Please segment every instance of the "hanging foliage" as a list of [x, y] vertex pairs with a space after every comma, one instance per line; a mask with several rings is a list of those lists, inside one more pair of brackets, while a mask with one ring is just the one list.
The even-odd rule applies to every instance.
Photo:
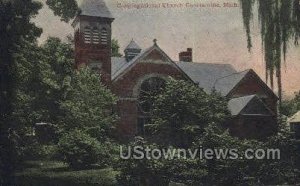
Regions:
[[253, 18], [252, 13], [253, 9], [257, 4], [258, 10], [258, 15], [260, 26], [261, 35], [262, 41], [262, 46], [264, 54], [264, 58], [266, 66], [266, 80], [270, 85], [273, 90], [274, 87], [274, 79], [277, 79], [278, 94], [280, 101], [280, 105], [282, 98], [282, 88], [281, 75], [282, 61], [286, 61], [286, 56], [288, 49], [288, 45], [291, 40], [293, 40], [295, 45], [298, 45], [298, 41], [300, 34], [300, 1], [298, 0], [240, 0], [246, 34], [247, 34], [248, 46], [249, 52], [252, 46], [251, 39], [250, 23], [252, 18]]

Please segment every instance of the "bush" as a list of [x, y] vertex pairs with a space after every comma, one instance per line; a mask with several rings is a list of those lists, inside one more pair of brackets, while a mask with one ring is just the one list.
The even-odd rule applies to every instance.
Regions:
[[58, 149], [57, 145], [42, 145], [37, 142], [34, 142], [30, 145], [26, 145], [23, 150], [23, 159], [26, 160], [37, 160], [42, 159], [49, 160], [60, 159], [59, 152], [58, 154]]
[[[127, 160], [123, 159], [120, 159], [117, 166], [120, 173], [117, 177], [118, 184], [124, 186], [129, 186], [150, 185], [162, 185], [160, 186], [168, 185], [169, 181], [169, 176], [166, 162], [162, 160], [157, 160], [144, 158], [140, 160], [132, 158]], [[157, 145], [149, 143], [142, 138], [137, 137], [134, 142], [129, 144], [130, 147], [138, 146], [149, 147], [154, 149]]]
[[170, 79], [166, 82], [166, 86], [162, 92], [154, 98], [152, 115], [153, 115], [151, 123], [146, 126], [149, 132], [149, 137], [156, 143], [167, 146], [169, 145], [177, 147], [188, 147], [204, 133], [204, 128], [213, 123], [220, 125], [229, 117], [229, 113], [227, 105], [227, 100], [221, 96], [215, 93], [209, 95], [197, 86], [186, 81]]
[[[106, 153], [106, 149], [102, 149], [103, 145], [95, 138], [93, 138], [89, 135], [82, 131], [78, 130], [74, 130], [62, 136], [58, 144], [59, 150], [60, 152], [63, 156], [66, 162], [71, 168], [78, 169], [86, 168], [98, 162], [98, 161], [102, 154], [102, 156], [106, 156], [110, 155]], [[102, 161], [103, 164], [106, 161]]]
[[83, 130], [87, 132], [91, 136], [96, 138], [101, 141], [105, 141], [112, 137], [113, 132], [115, 128], [114, 124], [118, 116], [112, 113], [112, 108], [116, 103], [117, 99], [108, 88], [101, 83], [100, 76], [94, 72], [87, 68], [83, 68], [79, 71], [74, 73], [71, 78], [66, 80], [65, 84], [66, 94], [66, 99], [60, 102], [60, 107], [62, 110], [63, 115], [60, 119], [59, 125], [59, 129], [62, 133], [67, 132], [75, 128]]
[[58, 149], [57, 145], [53, 144], [54, 143], [43, 144], [39, 143], [38, 139], [34, 136], [29, 136], [25, 138], [23, 138], [22, 145], [20, 148], [20, 152], [22, 157], [22, 160], [26, 161], [31, 160], [39, 160], [43, 159], [48, 160], [52, 160], [56, 159], [57, 160], [62, 158], [59, 156]]

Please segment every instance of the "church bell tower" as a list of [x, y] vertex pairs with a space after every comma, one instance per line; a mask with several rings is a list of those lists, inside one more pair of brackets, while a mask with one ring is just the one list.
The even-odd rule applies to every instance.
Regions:
[[112, 54], [111, 45], [111, 36], [112, 34], [111, 25], [114, 19], [111, 14], [104, 1], [102, 0], [84, 0], [80, 6], [79, 5], [80, 10], [74, 21], [72, 25], [75, 31], [74, 39], [75, 41], [75, 59], [76, 67], [79, 68], [84, 66], [88, 66], [93, 70], [101, 74], [101, 80], [104, 84], [109, 86], [111, 82], [111, 52]]

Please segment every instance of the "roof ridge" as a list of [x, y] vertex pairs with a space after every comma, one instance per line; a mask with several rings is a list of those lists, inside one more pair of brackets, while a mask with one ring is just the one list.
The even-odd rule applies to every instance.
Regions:
[[252, 70], [253, 69], [248, 69], [238, 72], [233, 73], [223, 77], [218, 78], [216, 81], [220, 80], [221, 79], [229, 77], [235, 75], [240, 74], [244, 72]]
[[195, 64], [201, 64], [216, 65], [226, 65], [233, 66], [231, 64], [227, 63], [221, 64], [223, 63], [215, 63], [201, 62], [191, 62], [177, 61], [173, 61], [176, 63], [180, 63]]

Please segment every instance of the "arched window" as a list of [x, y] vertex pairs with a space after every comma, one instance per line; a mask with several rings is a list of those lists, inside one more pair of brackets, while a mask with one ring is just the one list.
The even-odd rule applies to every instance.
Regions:
[[108, 44], [108, 32], [106, 28], [103, 28], [101, 31], [101, 39], [100, 37], [101, 41], [101, 44], [106, 45]]
[[99, 31], [97, 27], [94, 27], [92, 31], [92, 43], [95, 44], [99, 44], [100, 42], [100, 35]]
[[151, 120], [151, 115], [152, 113], [154, 100], [156, 95], [158, 95], [162, 91], [165, 86], [165, 80], [159, 77], [153, 77], [144, 81], [141, 86], [138, 101], [139, 101], [138, 106], [139, 113], [138, 120], [138, 125], [137, 127], [138, 131], [137, 131], [139, 135], [144, 135], [145, 133], [145, 125], [149, 124]]
[[84, 39], [85, 43], [91, 43], [92, 36], [91, 29], [90, 27], [86, 26], [84, 29]]

